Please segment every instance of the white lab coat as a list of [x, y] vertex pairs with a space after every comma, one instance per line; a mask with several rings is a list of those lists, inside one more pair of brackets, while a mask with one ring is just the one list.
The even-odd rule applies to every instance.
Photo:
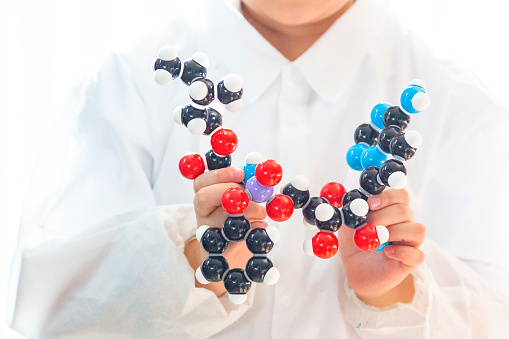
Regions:
[[[148, 36], [130, 51], [110, 54], [93, 80], [76, 92], [41, 151], [27, 199], [10, 283], [9, 322], [12, 328], [31, 338], [77, 337], [90, 338], [206, 338], [376, 338], [387, 335], [396, 338], [498, 338], [509, 325], [509, 301], [499, 292], [508, 287], [508, 232], [502, 213], [507, 202], [509, 155], [504, 136], [509, 126], [508, 111], [491, 100], [474, 78], [448, 62], [436, 60], [419, 39], [400, 27], [387, 8], [372, 0], [359, 0], [297, 61], [290, 63], [246, 22], [233, 5], [216, 0], [193, 3], [188, 11], [178, 12], [167, 27]], [[161, 45], [173, 44], [184, 59], [199, 50], [210, 56], [209, 78], [215, 81], [232, 72], [243, 77], [245, 108], [239, 113], [224, 115], [224, 127], [232, 128], [239, 137], [239, 147], [233, 155], [233, 166], [242, 167], [245, 155], [254, 150], [283, 164], [283, 184], [299, 173], [309, 177], [313, 195], [328, 181], [339, 181], [349, 189], [357, 188], [359, 173], [346, 167], [345, 152], [353, 143], [353, 130], [368, 120], [372, 106], [381, 101], [396, 103], [410, 79], [419, 78], [426, 82], [432, 105], [426, 112], [413, 116], [409, 129], [420, 130], [425, 142], [408, 165], [408, 186], [417, 220], [427, 226], [429, 238], [422, 247], [427, 259], [414, 273], [416, 292], [413, 302], [380, 310], [363, 304], [348, 286], [339, 256], [326, 261], [304, 255], [301, 243], [315, 233], [302, 227], [300, 211], [280, 226], [281, 239], [269, 256], [282, 274], [277, 286], [258, 285], [251, 289], [247, 303], [237, 306], [205, 289], [194, 288], [194, 273], [183, 253], [184, 243], [195, 233], [196, 223], [191, 203], [193, 197], [192, 182], [180, 177], [176, 163], [187, 150], [203, 153], [210, 148], [207, 136], [194, 136], [171, 120], [174, 107], [188, 103], [187, 87], [177, 80], [162, 88], [154, 83], [150, 67]], [[482, 274], [481, 278], [465, 262]]]

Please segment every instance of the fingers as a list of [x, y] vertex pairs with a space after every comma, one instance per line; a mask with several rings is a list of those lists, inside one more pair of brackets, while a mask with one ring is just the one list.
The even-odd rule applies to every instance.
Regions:
[[194, 189], [195, 193], [205, 187], [221, 183], [237, 183], [241, 182], [244, 178], [244, 170], [231, 167], [215, 170], [206, 172], [197, 177], [194, 181]]
[[[241, 186], [239, 184], [229, 183], [218, 183], [220, 184], [215, 184], [201, 188], [195, 195], [194, 200], [195, 209], [198, 214], [203, 217], [207, 217], [217, 209], [222, 207], [221, 199], [224, 193], [228, 188]], [[267, 216], [265, 208], [260, 204], [249, 202], [248, 208], [246, 210], [243, 214], [248, 220], [264, 220]]]
[[222, 206], [221, 201], [222, 197], [224, 193], [228, 188], [235, 187], [240, 187], [240, 185], [232, 183], [218, 183], [204, 186], [197, 191], [194, 198], [194, 204], [196, 212], [201, 216], [205, 217], [209, 215], [217, 209], [217, 208]]
[[250, 202], [247, 209], [246, 210], [243, 214], [247, 219], [251, 221], [252, 228], [253, 227], [262, 227], [260, 226], [253, 226], [254, 221], [260, 221], [266, 218], [267, 217], [267, 213], [265, 207], [257, 203], [251, 202]]
[[423, 225], [419, 223], [410, 222], [408, 223], [404, 223], [392, 225], [388, 227], [389, 233], [389, 237], [388, 241], [395, 245], [406, 245], [418, 248], [421, 246], [424, 241], [426, 234], [426, 229]]
[[417, 248], [411, 246], [399, 245], [387, 245], [384, 250], [384, 254], [388, 257], [395, 260], [399, 261], [403, 264], [410, 267], [410, 268], [414, 268], [418, 266], [423, 262], [425, 257], [424, 252]]
[[400, 223], [410, 222], [414, 222], [414, 214], [411, 208], [407, 205], [400, 203], [395, 204], [387, 206], [381, 209], [369, 212], [367, 222], [373, 225], [383, 225], [387, 226]]
[[388, 206], [399, 204], [410, 205], [410, 198], [408, 193], [406, 189], [398, 189], [400, 190], [393, 189], [389, 189], [391, 190], [386, 190], [381, 193], [377, 195], [374, 195], [368, 198], [368, 205], [371, 210], [379, 210], [384, 208]]

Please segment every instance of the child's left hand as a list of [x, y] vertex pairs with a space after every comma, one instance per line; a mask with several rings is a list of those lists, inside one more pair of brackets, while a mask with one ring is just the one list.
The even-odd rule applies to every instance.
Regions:
[[354, 230], [348, 228], [344, 226], [340, 228], [339, 233], [340, 245], [339, 249], [349, 284], [359, 297], [362, 300], [368, 304], [379, 307], [389, 306], [397, 302], [411, 302], [414, 295], [413, 277], [410, 273], [424, 261], [424, 254], [419, 248], [425, 239], [426, 229], [423, 225], [415, 222], [413, 212], [409, 205], [410, 201], [408, 193], [404, 188], [400, 190], [387, 190], [378, 195], [369, 198], [368, 203], [371, 210], [368, 215], [368, 223], [374, 225], [385, 225], [389, 231], [389, 241], [391, 245], [386, 246], [383, 252], [362, 252], [355, 245], [353, 241]]

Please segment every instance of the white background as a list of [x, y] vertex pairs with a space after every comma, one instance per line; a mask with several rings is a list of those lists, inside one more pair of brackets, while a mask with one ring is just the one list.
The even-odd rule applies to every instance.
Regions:
[[[5, 299], [10, 262], [15, 247], [22, 202], [30, 174], [30, 168], [37, 153], [37, 147], [53, 117], [58, 110], [71, 86], [96, 66], [108, 49], [115, 45], [123, 45], [142, 36], [147, 27], [152, 27], [164, 19], [172, 0], [121, 1], [117, 0], [2, 0], [0, 7], [0, 338], [17, 338], [22, 337], [8, 329], [5, 323]], [[446, 0], [415, 1], [411, 0], [397, 0], [397, 10], [403, 18], [425, 34], [441, 54], [456, 59], [474, 71], [495, 96], [505, 100], [509, 91], [509, 2], [497, 0], [474, 1]]]

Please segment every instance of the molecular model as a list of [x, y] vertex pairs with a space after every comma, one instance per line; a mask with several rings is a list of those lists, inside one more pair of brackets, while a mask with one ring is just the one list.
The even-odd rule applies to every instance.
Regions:
[[412, 80], [401, 96], [401, 107], [383, 103], [377, 104], [372, 110], [370, 123], [361, 124], [354, 132], [355, 145], [348, 150], [346, 158], [348, 164], [353, 170], [361, 171], [359, 188], [347, 192], [341, 184], [333, 182], [326, 184], [321, 190], [319, 197], [309, 197], [308, 180], [302, 177], [297, 177], [283, 189], [283, 193], [300, 196], [305, 225], [312, 228], [318, 227], [319, 231], [315, 236], [304, 243], [304, 250], [307, 254], [326, 259], [335, 255], [338, 250], [338, 239], [334, 233], [343, 225], [355, 230], [354, 243], [362, 251], [370, 252], [375, 250], [380, 251], [388, 244], [389, 233], [386, 227], [381, 225], [376, 226], [367, 224], [367, 214], [369, 210], [367, 200], [369, 196], [381, 193], [387, 186], [397, 190], [405, 187], [407, 179], [404, 163], [414, 155], [422, 140], [421, 135], [416, 131], [404, 131], [410, 122], [410, 115], [426, 110], [430, 101], [423, 82], [419, 80]]
[[[401, 94], [401, 107], [383, 103], [377, 104], [372, 110], [370, 123], [360, 125], [354, 132], [355, 145], [347, 151], [347, 163], [354, 170], [361, 171], [359, 188], [347, 192], [340, 183], [331, 182], [323, 186], [318, 197], [310, 197], [309, 182], [304, 176], [297, 176], [281, 188], [280, 194], [274, 194], [274, 188], [282, 180], [282, 168], [276, 161], [269, 159], [264, 160], [261, 154], [254, 152], [247, 155], [244, 170], [245, 178], [239, 187], [227, 188], [222, 197], [222, 207], [229, 215], [221, 228], [204, 225], [198, 228], [196, 235], [208, 255], [196, 272], [196, 278], [200, 283], [223, 282], [231, 302], [238, 304], [245, 302], [252, 282], [274, 285], [279, 279], [279, 272], [267, 256], [280, 236], [279, 229], [274, 226], [252, 228], [248, 219], [243, 215], [250, 202], [264, 203], [269, 218], [277, 222], [284, 222], [291, 217], [295, 209], [302, 209], [305, 226], [319, 230], [315, 236], [305, 241], [303, 250], [309, 255], [325, 259], [337, 254], [339, 243], [336, 233], [342, 225], [355, 230], [353, 242], [362, 251], [382, 250], [387, 244], [389, 233], [385, 226], [367, 224], [368, 205], [367, 200], [369, 196], [380, 193], [387, 187], [402, 189], [406, 183], [406, 169], [403, 163], [414, 155], [421, 142], [421, 135], [415, 131], [404, 132], [410, 121], [410, 115], [425, 110], [430, 103], [423, 81], [413, 80]], [[230, 74], [215, 85], [207, 76], [208, 58], [204, 53], [195, 53], [192, 58], [182, 63], [173, 47], [166, 46], [160, 49], [159, 56], [153, 65], [155, 81], [162, 86], [179, 77], [189, 87], [190, 105], [176, 107], [173, 114], [175, 122], [186, 127], [192, 133], [210, 136], [211, 149], [205, 153], [205, 159], [198, 153], [185, 154], [179, 161], [179, 170], [184, 177], [192, 180], [207, 170], [213, 170], [231, 166], [231, 155], [237, 147], [238, 139], [233, 131], [222, 127], [223, 115], [210, 105], [217, 99], [232, 113], [242, 109], [242, 80], [238, 75]], [[231, 268], [223, 255], [230, 241], [239, 242], [244, 241], [252, 254], [245, 268]]]
[[[273, 194], [275, 186], [282, 180], [282, 167], [274, 160], [264, 160], [261, 154], [252, 152], [246, 158], [244, 186], [228, 188], [222, 196], [222, 207], [229, 215], [221, 228], [204, 225], [198, 228], [196, 236], [209, 256], [196, 271], [196, 279], [203, 284], [223, 281], [231, 303], [240, 304], [246, 301], [252, 282], [274, 285], [279, 279], [280, 273], [267, 256], [280, 236], [279, 229], [274, 226], [252, 228], [248, 219], [243, 215], [250, 201], [257, 203], [266, 203], [267, 214], [272, 220], [280, 222], [287, 220], [293, 213], [293, 201], [284, 194]], [[223, 117], [217, 110], [209, 106], [217, 97], [227, 110], [234, 112], [242, 109], [242, 81], [238, 75], [228, 75], [215, 86], [211, 80], [206, 78], [207, 73], [208, 57], [202, 53], [196, 53], [182, 64], [174, 48], [166, 46], [160, 50], [158, 59], [154, 63], [155, 81], [162, 86], [179, 77], [189, 88], [189, 93], [192, 103], [174, 110], [174, 119], [176, 123], [186, 126], [191, 133], [210, 135], [211, 149], [205, 153], [205, 162], [201, 155], [194, 153], [185, 154], [179, 161], [179, 170], [184, 177], [193, 180], [207, 169], [212, 170], [231, 166], [231, 155], [237, 147], [238, 139], [233, 131], [222, 127]], [[245, 241], [247, 248], [254, 254], [248, 261], [245, 268], [230, 268], [228, 262], [222, 255], [227, 248], [230, 241], [238, 242]]]

